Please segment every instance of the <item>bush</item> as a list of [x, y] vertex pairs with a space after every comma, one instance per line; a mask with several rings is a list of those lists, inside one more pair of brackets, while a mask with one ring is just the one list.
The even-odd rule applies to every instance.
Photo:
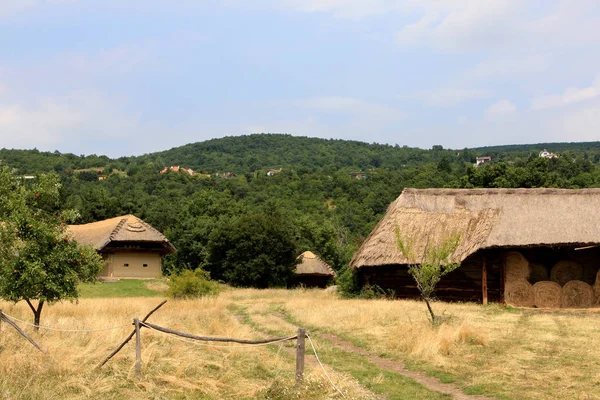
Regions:
[[371, 285], [367, 284], [361, 287], [356, 271], [349, 267], [345, 267], [341, 272], [336, 282], [339, 287], [339, 292], [343, 298], [377, 299], [384, 299], [382, 298], [392, 299], [396, 296], [393, 290], [386, 290], [376, 285]]
[[169, 284], [169, 288], [167, 291], [167, 296], [177, 299], [184, 299], [195, 298], [214, 295], [218, 294], [220, 288], [217, 282], [210, 280], [210, 273], [199, 268], [193, 271], [186, 270], [177, 275], [172, 276]]

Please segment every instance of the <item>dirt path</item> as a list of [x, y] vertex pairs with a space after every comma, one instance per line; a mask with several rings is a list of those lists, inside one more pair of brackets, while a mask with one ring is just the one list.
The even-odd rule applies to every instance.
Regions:
[[444, 383], [433, 377], [427, 376], [421, 372], [407, 370], [401, 361], [397, 361], [384, 358], [371, 354], [364, 349], [356, 346], [332, 334], [322, 333], [318, 335], [328, 340], [333, 344], [347, 351], [361, 355], [381, 368], [389, 370], [414, 380], [429, 389], [453, 396], [457, 400], [494, 400], [494, 398], [478, 395], [468, 395], [462, 392], [462, 390], [453, 384]]

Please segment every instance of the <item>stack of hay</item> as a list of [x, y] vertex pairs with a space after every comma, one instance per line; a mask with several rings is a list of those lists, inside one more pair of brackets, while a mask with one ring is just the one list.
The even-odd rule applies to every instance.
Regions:
[[509, 252], [506, 256], [506, 270], [505, 290], [504, 297], [507, 304], [519, 307], [534, 307], [534, 293], [532, 285], [528, 281], [530, 274], [530, 268], [529, 263], [521, 253], [517, 252]]
[[551, 280], [562, 286], [561, 307], [566, 308], [582, 308], [591, 306], [594, 299], [594, 292], [591, 286], [581, 280], [583, 273], [583, 267], [578, 262], [565, 260], [557, 262], [552, 268], [551, 273]]
[[[594, 305], [600, 305], [600, 270], [598, 273], [594, 287], [582, 281], [583, 269], [581, 265], [574, 261], [560, 261], [552, 267], [549, 280], [546, 266], [539, 264], [530, 264], [520, 252], [509, 252], [506, 257], [505, 302], [510, 305], [521, 307], [556, 308], [585, 308]], [[530, 281], [534, 283], [532, 287]]]

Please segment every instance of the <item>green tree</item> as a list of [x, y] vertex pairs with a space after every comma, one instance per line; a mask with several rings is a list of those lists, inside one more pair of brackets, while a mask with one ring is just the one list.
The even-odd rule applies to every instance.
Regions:
[[453, 234], [441, 241], [440, 245], [431, 245], [428, 239], [420, 263], [414, 249], [414, 240], [403, 237], [398, 228], [396, 228], [397, 245], [402, 254], [409, 260], [409, 272], [415, 281], [418, 289], [427, 306], [433, 324], [437, 323], [438, 318], [434, 313], [430, 303], [434, 300], [434, 295], [437, 285], [443, 276], [453, 271], [461, 265], [450, 260], [460, 241], [461, 233]]
[[2, 223], [0, 230], [0, 297], [12, 302], [25, 301], [34, 313], [34, 325], [39, 326], [40, 318], [44, 304], [78, 297], [78, 282], [90, 282], [95, 280], [103, 265], [102, 259], [93, 248], [79, 245], [68, 237], [66, 222], [74, 217], [76, 213], [68, 211], [59, 212], [58, 202], [60, 185], [56, 175], [41, 175], [35, 184], [27, 186], [13, 176], [7, 168], [0, 168], [0, 219]]
[[274, 213], [269, 215], [261, 214], [245, 215], [222, 224], [211, 233], [209, 244], [210, 264], [207, 268], [215, 279], [220, 279], [237, 286], [249, 286], [261, 288], [284, 286], [292, 276], [297, 254], [293, 234], [293, 230], [279, 214]]

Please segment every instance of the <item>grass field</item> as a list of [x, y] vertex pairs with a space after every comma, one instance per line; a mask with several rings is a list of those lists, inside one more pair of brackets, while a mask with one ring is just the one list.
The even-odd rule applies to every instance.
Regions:
[[107, 283], [101, 282], [80, 285], [80, 298], [114, 298], [137, 297], [158, 297], [163, 296], [167, 288], [167, 284], [162, 280], [145, 280], [123, 279], [116, 282]]
[[[447, 317], [447, 322], [435, 328], [428, 323], [423, 304], [415, 301], [343, 300], [319, 290], [265, 290], [231, 289], [214, 298], [191, 301], [170, 301], [149, 320], [159, 325], [198, 334], [244, 338], [256, 338], [294, 334], [299, 325], [305, 326], [313, 339], [326, 369], [348, 399], [446, 399], [450, 398], [369, 361], [366, 357], [330, 341], [331, 336], [339, 338], [383, 358], [402, 361], [408, 368], [427, 372], [445, 382], [452, 382], [468, 394], [482, 394], [500, 399], [600, 399], [600, 313], [589, 310], [557, 311], [523, 310], [493, 306], [435, 303], [436, 310]], [[245, 348], [209, 347], [189, 344], [150, 330], [143, 330], [142, 340], [143, 376], [138, 379], [134, 375], [135, 353], [133, 341], [99, 371], [94, 368], [130, 331], [132, 317], [141, 317], [160, 301], [160, 297], [118, 298], [81, 298], [78, 304], [66, 303], [53, 305], [44, 310], [41, 324], [66, 329], [87, 329], [122, 326], [116, 330], [90, 333], [75, 333], [41, 330], [37, 333], [21, 324], [50, 355], [44, 355], [33, 348], [3, 322], [0, 338], [0, 399], [127, 398], [224, 399], [326, 399], [341, 398], [325, 377], [313, 356], [307, 356], [306, 381], [301, 387], [294, 384], [294, 343]], [[32, 315], [25, 304], [0, 303], [0, 308], [8, 314], [29, 321]], [[129, 290], [137, 284], [125, 283], [121, 291]], [[94, 297], [108, 286], [103, 286], [91, 294], [86, 297]], [[152, 290], [143, 285], [134, 290]]]

